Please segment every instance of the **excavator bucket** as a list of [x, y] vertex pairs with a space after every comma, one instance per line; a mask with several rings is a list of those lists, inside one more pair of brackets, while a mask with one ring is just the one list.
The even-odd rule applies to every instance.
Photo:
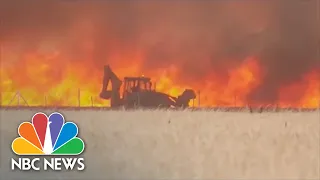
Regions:
[[196, 98], [196, 92], [195, 94], [194, 90], [190, 89], [186, 89], [182, 94], [183, 95], [178, 96], [177, 100], [176, 101], [176, 107], [182, 107], [184, 108], [189, 106], [190, 99], [191, 100]]
[[107, 99], [107, 100], [111, 98], [112, 94], [112, 91], [107, 91], [105, 90], [100, 93], [100, 97], [103, 99]]

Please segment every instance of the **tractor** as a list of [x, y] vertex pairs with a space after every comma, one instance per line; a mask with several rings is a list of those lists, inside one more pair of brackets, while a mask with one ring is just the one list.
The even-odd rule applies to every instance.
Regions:
[[[194, 91], [190, 89], [186, 89], [180, 96], [174, 97], [164, 93], [156, 91], [156, 86], [152, 84], [150, 77], [125, 77], [122, 82], [118, 77], [112, 70], [108, 64], [104, 68], [104, 73], [101, 92], [100, 93], [100, 97], [103, 99], [107, 99], [111, 101], [111, 107], [118, 107], [133, 108], [137, 107], [150, 108], [185, 108], [189, 106], [190, 100], [195, 99], [196, 95]], [[107, 90], [110, 82], [111, 82], [111, 90]]]

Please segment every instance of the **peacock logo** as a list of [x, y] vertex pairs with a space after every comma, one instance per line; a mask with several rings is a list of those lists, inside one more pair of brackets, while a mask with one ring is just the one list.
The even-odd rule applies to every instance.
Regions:
[[84, 150], [85, 146], [83, 140], [77, 137], [78, 133], [78, 128], [76, 124], [72, 122], [65, 122], [64, 116], [57, 112], [52, 113], [49, 117], [45, 114], [41, 112], [37, 112], [32, 118], [32, 123], [28, 122], [24, 122], [20, 124], [18, 129], [18, 133], [20, 137], [16, 138], [12, 143], [12, 149], [15, 154], [20, 155], [80, 155]]

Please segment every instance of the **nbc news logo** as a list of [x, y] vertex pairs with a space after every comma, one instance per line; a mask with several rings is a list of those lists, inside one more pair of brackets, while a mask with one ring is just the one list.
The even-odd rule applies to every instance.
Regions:
[[[34, 115], [32, 119], [32, 123], [26, 122], [21, 123], [18, 129], [18, 133], [20, 137], [16, 138], [12, 143], [12, 151], [21, 158], [15, 159], [11, 158], [11, 169], [13, 170], [18, 169], [24, 171], [33, 170], [37, 171], [42, 170], [53, 170], [58, 171], [63, 169], [70, 170], [77, 169], [75, 170], [81, 171], [85, 169], [84, 158], [65, 158], [60, 156], [78, 156], [84, 151], [85, 145], [82, 139], [78, 138], [78, 128], [76, 124], [72, 122], [65, 122], [63, 115], [57, 112], [52, 113], [48, 118], [46, 114], [39, 112]], [[46, 158], [40, 159], [38, 156], [55, 156], [54, 158]], [[36, 158], [26, 158], [20, 156], [37, 156]]]

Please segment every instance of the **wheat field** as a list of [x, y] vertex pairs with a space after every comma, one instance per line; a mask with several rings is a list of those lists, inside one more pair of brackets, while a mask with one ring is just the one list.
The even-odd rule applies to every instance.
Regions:
[[297, 113], [287, 112], [275, 113], [271, 112], [257, 113], [240, 112], [184, 111], [145, 111], [141, 110], [135, 111], [61, 111], [67, 121], [74, 121], [79, 127], [79, 136], [86, 142], [86, 148], [84, 154], [86, 168], [85, 172], [23, 172], [10, 170], [10, 158], [15, 157], [11, 150], [11, 141], [17, 137], [17, 126], [24, 121], [30, 121], [35, 111], [29, 110], [0, 110], [1, 115], [1, 160], [0, 179], [6, 180], [15, 179], [88, 179], [194, 179], [302, 179], [319, 179], [320, 160], [319, 135], [319, 112], [303, 112]]

